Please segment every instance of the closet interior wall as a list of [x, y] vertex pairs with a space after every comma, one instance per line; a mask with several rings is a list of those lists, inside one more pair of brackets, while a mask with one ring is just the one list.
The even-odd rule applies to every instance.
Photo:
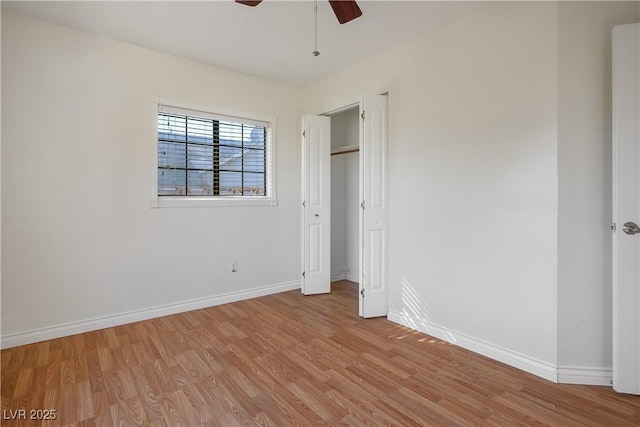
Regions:
[[331, 115], [331, 271], [331, 280], [349, 280], [358, 283], [359, 255], [359, 151], [341, 152], [347, 148], [357, 148], [359, 144], [359, 111], [356, 107], [345, 111]]

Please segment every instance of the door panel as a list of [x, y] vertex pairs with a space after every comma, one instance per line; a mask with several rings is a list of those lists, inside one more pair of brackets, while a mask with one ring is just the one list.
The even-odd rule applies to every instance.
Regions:
[[363, 114], [361, 137], [361, 187], [363, 204], [361, 224], [362, 232], [361, 275], [360, 273], [361, 291], [359, 309], [360, 315], [364, 317], [386, 316], [388, 312], [388, 274], [387, 267], [388, 263], [387, 242], [388, 218], [387, 191], [388, 113], [386, 96], [374, 95], [365, 97], [361, 105]]
[[323, 203], [322, 197], [323, 191], [327, 189], [323, 187], [323, 177], [327, 172], [322, 170], [322, 136], [323, 129], [319, 126], [312, 124], [308, 128], [308, 134], [305, 129], [305, 135], [309, 135], [308, 140], [309, 165], [308, 170], [309, 177], [308, 181], [309, 185], [308, 190], [308, 204], [310, 208], [321, 208]]
[[302, 291], [306, 295], [330, 292], [330, 123], [330, 118], [322, 116], [303, 116], [303, 180], [302, 184], [303, 204], [303, 231], [302, 236], [303, 258], [302, 262], [303, 268]]
[[384, 230], [375, 229], [369, 232], [368, 262], [369, 268], [369, 278], [368, 285], [370, 291], [378, 291], [384, 289], [384, 254], [384, 241], [385, 234]]
[[322, 224], [309, 224], [309, 259], [307, 273], [312, 275], [321, 273], [322, 259]]
[[613, 220], [616, 225], [613, 235], [613, 388], [618, 392], [634, 394], [640, 394], [640, 234], [628, 234], [624, 231], [625, 223], [632, 222], [640, 225], [640, 24], [616, 26], [613, 32]]

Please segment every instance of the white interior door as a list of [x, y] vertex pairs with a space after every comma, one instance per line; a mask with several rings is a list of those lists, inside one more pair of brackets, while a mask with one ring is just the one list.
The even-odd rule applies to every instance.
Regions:
[[302, 293], [306, 295], [325, 293], [330, 293], [330, 233], [331, 229], [330, 216], [330, 156], [331, 130], [329, 117], [308, 115], [303, 117], [303, 169], [302, 173], [303, 215], [303, 231], [302, 235], [303, 261]]
[[360, 224], [362, 244], [360, 254], [361, 255], [359, 313], [363, 317], [387, 316], [388, 312], [388, 192], [387, 178], [388, 172], [387, 156], [388, 148], [388, 117], [387, 96], [372, 95], [365, 97], [361, 103], [360, 161], [362, 213]]
[[613, 31], [613, 219], [615, 226], [613, 236], [613, 388], [618, 392], [634, 394], [640, 394], [640, 235], [636, 224], [640, 224], [640, 24], [616, 26]]

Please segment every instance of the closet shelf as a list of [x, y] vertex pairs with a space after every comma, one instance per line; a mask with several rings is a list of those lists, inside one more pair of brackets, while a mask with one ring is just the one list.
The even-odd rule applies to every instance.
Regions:
[[359, 152], [359, 146], [357, 145], [351, 145], [349, 146], [345, 146], [338, 149], [332, 152], [331, 151], [331, 156], [345, 154], [357, 152]]

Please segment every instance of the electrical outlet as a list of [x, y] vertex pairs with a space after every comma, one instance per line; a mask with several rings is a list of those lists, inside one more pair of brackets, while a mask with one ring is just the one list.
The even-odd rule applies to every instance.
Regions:
[[239, 262], [235, 261], [231, 263], [231, 268], [230, 266], [231, 273], [234, 273], [238, 271], [238, 263]]

